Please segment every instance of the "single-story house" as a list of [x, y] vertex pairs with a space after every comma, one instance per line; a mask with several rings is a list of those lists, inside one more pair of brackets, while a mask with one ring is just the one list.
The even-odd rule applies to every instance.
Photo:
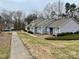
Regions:
[[29, 31], [30, 31], [36, 34], [50, 34], [52, 33], [49, 33], [49, 29], [50, 31], [49, 26], [49, 25], [53, 23], [54, 21], [54, 19], [50, 20], [40, 19], [38, 19], [33, 21], [25, 27], [26, 29], [29, 28], [28, 32]]
[[53, 35], [57, 35], [59, 33], [74, 32], [79, 31], [79, 24], [78, 20], [77, 20], [73, 18], [61, 18], [56, 20], [54, 19], [50, 20], [38, 19], [34, 21], [31, 22], [28, 26], [30, 27], [30, 31], [34, 32], [33, 33], [46, 34]]
[[61, 19], [54, 22], [50, 25], [52, 34], [57, 35], [59, 33], [74, 32], [79, 31], [79, 23], [76, 19], [72, 18], [68, 18], [64, 19]]

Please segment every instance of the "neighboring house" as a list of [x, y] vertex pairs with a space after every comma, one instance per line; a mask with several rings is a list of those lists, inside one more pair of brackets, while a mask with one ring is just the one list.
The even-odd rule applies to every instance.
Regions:
[[5, 21], [5, 25], [4, 30], [13, 30], [14, 28], [14, 27], [13, 23], [8, 21], [9, 22]]
[[13, 25], [12, 21], [8, 20], [4, 20], [2, 16], [0, 16], [0, 30], [10, 30], [14, 29], [14, 25]]

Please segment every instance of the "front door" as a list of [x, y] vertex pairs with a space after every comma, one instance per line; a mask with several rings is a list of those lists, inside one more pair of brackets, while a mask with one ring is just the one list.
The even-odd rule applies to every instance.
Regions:
[[53, 28], [50, 28], [50, 35], [54, 34], [53, 33]]

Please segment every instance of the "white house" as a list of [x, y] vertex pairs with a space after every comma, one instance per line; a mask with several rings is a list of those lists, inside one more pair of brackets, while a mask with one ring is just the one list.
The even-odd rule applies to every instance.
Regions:
[[79, 31], [79, 23], [76, 19], [72, 18], [63, 18], [59, 19], [54, 21], [55, 20], [45, 20], [41, 22], [36, 25], [37, 29], [37, 31], [36, 29], [37, 33], [44, 34], [57, 35], [59, 33], [73, 32]]
[[60, 33], [73, 32], [79, 31], [79, 23], [76, 19], [70, 18], [66, 18], [68, 19], [61, 19], [56, 21], [49, 26], [52, 27], [52, 31], [54, 35], [58, 35], [56, 34]]
[[50, 20], [38, 19], [31, 22], [28, 26], [29, 28], [30, 26], [30, 31], [32, 31], [34, 33], [44, 34], [57, 35], [59, 33], [73, 32], [79, 31], [79, 24], [78, 20], [77, 20], [73, 18], [61, 18], [56, 20], [54, 19]]
[[25, 26], [26, 31], [28, 26], [29, 27], [29, 31], [31, 31], [36, 34], [50, 34], [49, 31], [49, 25], [53, 23], [51, 22], [55, 21], [53, 19], [51, 20], [39, 19], [32, 21], [29, 25]]

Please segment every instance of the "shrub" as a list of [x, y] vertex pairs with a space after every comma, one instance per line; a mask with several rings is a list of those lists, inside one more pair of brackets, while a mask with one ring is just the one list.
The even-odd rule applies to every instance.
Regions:
[[72, 37], [74, 38], [68, 37], [69, 38], [63, 37], [58, 37], [52, 38], [54, 37], [50, 37], [48, 38], [44, 38], [47, 40], [78, 40], [79, 37]]
[[58, 36], [63, 36], [73, 34], [72, 32], [67, 32], [65, 33], [60, 33], [56, 35]]
[[48, 38], [44, 38], [47, 40], [53, 40], [53, 37], [46, 37]]
[[75, 34], [79, 34], [79, 31], [75, 32], [73, 33]]
[[70, 32], [64, 33], [60, 33], [56, 36], [44, 38], [47, 40], [78, 40], [79, 38], [79, 31], [78, 31], [74, 33]]
[[27, 32], [33, 34], [33, 32], [31, 31], [29, 31]]
[[78, 40], [79, 38], [79, 36], [73, 35], [72, 36], [70, 35], [68, 36], [64, 36], [54, 37], [50, 37], [44, 38], [47, 40]]
[[27, 30], [23, 30], [26, 32], [27, 32]]

